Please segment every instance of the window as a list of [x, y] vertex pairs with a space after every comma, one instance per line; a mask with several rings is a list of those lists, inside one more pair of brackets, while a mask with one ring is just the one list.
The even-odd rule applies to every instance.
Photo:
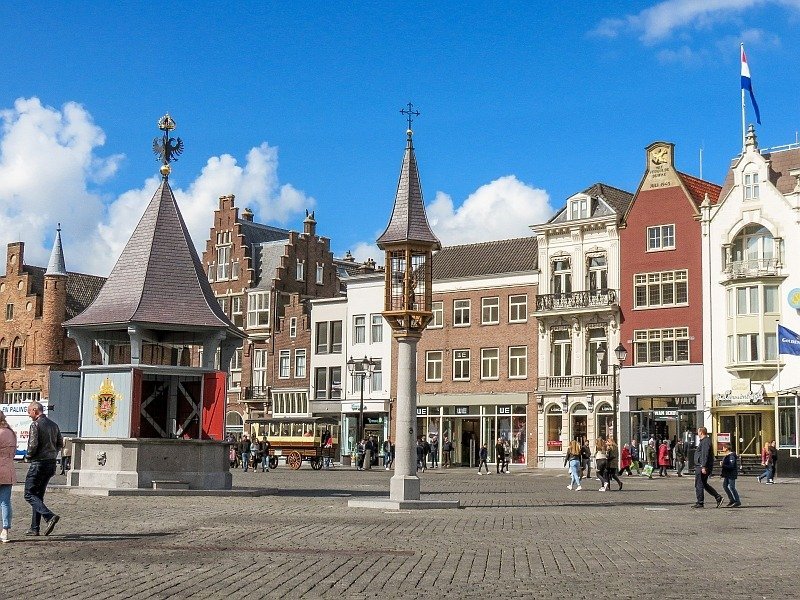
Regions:
[[759, 314], [759, 288], [756, 286], [749, 286], [736, 288], [736, 314], [740, 315]]
[[764, 286], [764, 313], [779, 313], [778, 302], [778, 286], [773, 286]]
[[675, 225], [666, 225], [647, 227], [647, 251], [653, 251], [671, 249], [675, 249]]
[[462, 350], [453, 350], [453, 380], [460, 381], [465, 381], [470, 379], [470, 350], [466, 349]]
[[372, 374], [371, 379], [371, 388], [372, 392], [383, 392], [382, 371], [382, 360], [374, 360], [374, 365]]
[[426, 381], [442, 381], [443, 351], [426, 351]]
[[443, 301], [433, 301], [432, 304], [432, 309], [433, 317], [428, 326], [428, 328], [439, 328], [443, 327]]
[[759, 176], [757, 172], [744, 173], [744, 200], [755, 200], [759, 198]]
[[315, 399], [341, 399], [341, 367], [319, 367], [315, 369]]
[[36, 401], [41, 401], [41, 392], [38, 390], [30, 390], [28, 391], [10, 391], [4, 392], [3, 403], [10, 404], [28, 403]]
[[342, 381], [341, 379], [342, 371], [341, 367], [329, 367], [329, 383], [330, 381], [329, 395], [330, 399], [340, 399], [342, 394]]
[[800, 397], [794, 396], [778, 397], [778, 421], [777, 425], [778, 437], [778, 446], [781, 448], [788, 448], [796, 451], [797, 445], [798, 423], [800, 423]]
[[734, 239], [731, 248], [733, 263], [731, 267], [734, 273], [741, 273], [746, 274], [763, 269], [774, 267], [776, 263], [775, 254], [775, 241], [768, 229], [760, 225], [748, 225]]
[[554, 404], [549, 406], [546, 412], [546, 451], [556, 451], [560, 452], [562, 448], [561, 434], [562, 428], [562, 413], [561, 409], [558, 405]]
[[234, 296], [230, 298], [231, 302], [231, 314], [233, 323], [238, 327], [243, 327], [243, 318], [241, 296]]
[[229, 298], [225, 297], [220, 297], [216, 299], [218, 300], [218, 303], [223, 313], [227, 314], [228, 316], [228, 312]]
[[17, 338], [13, 342], [12, 352], [11, 369], [21, 369], [23, 365], [23, 343], [21, 339]]
[[279, 354], [279, 378], [289, 378], [290, 376], [291, 350], [281, 350]]
[[482, 324], [499, 324], [499, 312], [500, 304], [499, 297], [493, 297], [489, 298], [481, 298], [482, 308]]
[[296, 263], [296, 281], [304, 281], [305, 277], [305, 262], [299, 259], [298, 259]]
[[328, 354], [328, 322], [318, 322], [316, 325], [316, 354]]
[[635, 308], [647, 308], [661, 306], [670, 306], [688, 304], [688, 271], [684, 270], [653, 273], [635, 274], [634, 296]]
[[765, 333], [765, 360], [768, 362], [772, 362], [776, 361], [778, 357], [777, 352], [777, 340], [776, 333]]
[[594, 327], [589, 329], [588, 333], [587, 352], [587, 372], [589, 375], [608, 374], [608, 362], [607, 357], [602, 364], [599, 364], [597, 353], [600, 348], [607, 348], [607, 333], [605, 327]]
[[330, 322], [318, 322], [316, 326], [316, 354], [342, 353], [342, 321], [332, 321]]
[[270, 299], [268, 290], [263, 292], [251, 292], [248, 296], [248, 328], [267, 327], [269, 326]]
[[635, 364], [685, 363], [689, 361], [689, 337], [688, 328], [671, 328], [670, 329], [634, 330], [634, 348]]
[[588, 258], [588, 283], [587, 288], [590, 292], [597, 293], [606, 293], [608, 285], [607, 280], [607, 263], [606, 256], [592, 256]]
[[759, 335], [756, 333], [750, 333], [746, 334], [741, 334], [737, 335], [738, 362], [757, 362], [759, 359]]
[[8, 303], [6, 307], [6, 320], [9, 321], [13, 319], [14, 307], [13, 303]]
[[231, 273], [230, 278], [233, 279], [238, 279], [240, 274], [239, 261], [235, 260], [231, 262]]
[[315, 368], [315, 399], [327, 399], [327, 368], [323, 367]]
[[272, 397], [273, 403], [273, 414], [278, 415], [288, 414], [305, 415], [309, 414], [308, 407], [308, 395], [306, 391], [300, 392], [274, 392]]
[[342, 352], [342, 333], [343, 335], [342, 321], [331, 321], [330, 332], [331, 336], [330, 341], [330, 353], [338, 354]]
[[324, 265], [321, 263], [316, 263], [316, 276], [315, 278], [316, 284], [321, 285], [324, 283]]
[[306, 349], [295, 349], [294, 376], [296, 378], [306, 378]]
[[383, 319], [382, 315], [378, 314], [372, 314], [371, 317], [371, 343], [379, 343], [383, 341]]
[[470, 326], [470, 315], [471, 301], [467, 299], [468, 300], [454, 300], [454, 326]]
[[509, 297], [509, 322], [516, 323], [527, 322], [527, 295], [513, 295]]
[[9, 349], [7, 344], [5, 340], [0, 341], [0, 370], [7, 370], [8, 366], [9, 354]]
[[290, 318], [289, 329], [289, 334], [290, 338], [296, 338], [297, 334], [297, 317], [292, 317]]
[[499, 379], [499, 348], [485, 348], [481, 350], [481, 379]]
[[569, 258], [564, 257], [553, 260], [552, 265], [552, 292], [555, 294], [567, 294], [571, 293], [571, 266]]
[[366, 342], [366, 319], [365, 315], [355, 315], [353, 318], [353, 344], [362, 344]]
[[551, 372], [552, 376], [567, 376], [571, 375], [571, 333], [568, 327], [553, 329], [551, 333]]
[[578, 198], [580, 199], [575, 199], [570, 202], [570, 219], [572, 220], [588, 218], [589, 214], [589, 198]]
[[509, 379], [522, 379], [527, 377], [527, 346], [518, 346], [516, 347], [509, 347]]
[[267, 349], [257, 349], [254, 351], [253, 364], [253, 387], [264, 389], [267, 387]]
[[208, 273], [207, 277], [210, 283], [215, 281], [215, 277], [214, 277], [216, 270], [216, 268], [215, 263], [209, 263], [208, 266]]
[[231, 246], [228, 245], [224, 246], [218, 246], [216, 250], [216, 263], [217, 265], [216, 280], [224, 280], [229, 279], [230, 273], [230, 264]]
[[234, 391], [238, 391], [241, 386], [242, 364], [242, 349], [240, 347], [234, 351], [229, 367], [229, 390]]

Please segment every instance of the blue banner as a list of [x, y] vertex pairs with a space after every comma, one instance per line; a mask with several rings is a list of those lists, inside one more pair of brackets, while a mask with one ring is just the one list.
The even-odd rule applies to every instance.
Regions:
[[800, 334], [778, 324], [778, 350], [779, 354], [787, 354], [800, 356]]

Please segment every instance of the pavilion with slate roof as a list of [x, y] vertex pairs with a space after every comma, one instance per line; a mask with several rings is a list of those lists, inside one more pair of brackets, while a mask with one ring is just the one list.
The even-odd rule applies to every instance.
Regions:
[[[214, 367], [218, 355], [220, 364], [227, 365], [245, 337], [221, 309], [213, 293], [168, 181], [169, 165], [176, 152], [165, 151], [161, 171], [163, 179], [97, 297], [83, 312], [64, 323], [69, 336], [77, 342], [82, 359], [81, 414], [70, 485], [97, 487], [149, 487], [161, 484], [192, 489], [230, 488], [227, 448], [219, 442], [224, 436], [226, 374]], [[142, 349], [146, 345], [178, 349], [174, 356], [182, 356], [180, 350], [193, 346], [202, 348], [202, 366], [192, 367], [179, 364], [144, 364]], [[167, 116], [158, 123], [164, 132], [163, 147], [182, 150], [182, 141], [167, 137], [175, 123]], [[92, 348], [95, 344], [100, 348], [103, 365], [91, 365]], [[112, 356], [131, 356], [128, 364], [114, 364]]]

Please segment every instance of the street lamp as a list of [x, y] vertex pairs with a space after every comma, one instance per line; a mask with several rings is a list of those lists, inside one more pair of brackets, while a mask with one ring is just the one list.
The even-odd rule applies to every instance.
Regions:
[[364, 420], [363, 416], [364, 408], [364, 385], [365, 379], [371, 378], [375, 366], [375, 362], [365, 356], [363, 359], [356, 360], [351, 356], [347, 363], [347, 367], [354, 381], [359, 377], [360, 383], [360, 398], [358, 428], [358, 441], [364, 440]]
[[[617, 373], [626, 359], [627, 355], [627, 349], [620, 343], [614, 351], [615, 355], [617, 359], [617, 363], [611, 365], [612, 369], [612, 382], [613, 420], [613, 440], [619, 449], [619, 445], [617, 420], [618, 408], [618, 398]], [[607, 351], [604, 343], [597, 351], [597, 357], [601, 367], [606, 359]]]

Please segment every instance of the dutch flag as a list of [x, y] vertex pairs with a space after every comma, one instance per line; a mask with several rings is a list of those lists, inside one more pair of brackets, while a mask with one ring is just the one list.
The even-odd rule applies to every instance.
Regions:
[[754, 96], [749, 67], [747, 61], [743, 44], [741, 44], [741, 86], [742, 90], [748, 90], [756, 117], [757, 123], [761, 124], [759, 107]]

